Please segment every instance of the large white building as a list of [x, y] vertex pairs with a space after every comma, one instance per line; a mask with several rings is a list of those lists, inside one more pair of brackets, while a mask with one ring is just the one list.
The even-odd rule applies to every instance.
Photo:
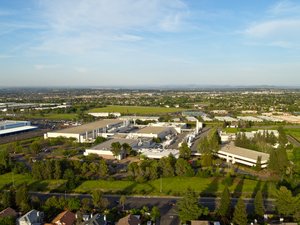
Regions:
[[229, 162], [233, 164], [237, 163], [242, 164], [248, 166], [256, 166], [257, 161], [258, 157], [261, 157], [261, 166], [262, 168], [266, 168], [268, 164], [269, 156], [269, 154], [252, 150], [247, 149], [238, 147], [236, 146], [232, 143], [225, 145], [217, 152], [218, 157], [222, 158], [226, 160], [226, 162]]
[[35, 126], [31, 126], [31, 122], [29, 121], [18, 121], [6, 120], [4, 121], [0, 121], [0, 136], [2, 135], [6, 135], [16, 133], [32, 130], [38, 128]]
[[94, 122], [90, 123], [61, 130], [49, 132], [43, 135], [45, 139], [50, 138], [62, 137], [69, 138], [75, 138], [78, 142], [82, 143], [87, 142], [92, 142], [96, 137], [100, 136], [104, 136], [104, 134], [111, 133], [116, 129], [127, 125], [126, 121], [115, 119], [103, 119], [105, 120], [101, 120]]
[[135, 132], [129, 134], [128, 136], [131, 138], [159, 138], [164, 139], [166, 136], [171, 135], [175, 135], [177, 134], [176, 130], [172, 127], [151, 126], [150, 126], [148, 126], [138, 130]]

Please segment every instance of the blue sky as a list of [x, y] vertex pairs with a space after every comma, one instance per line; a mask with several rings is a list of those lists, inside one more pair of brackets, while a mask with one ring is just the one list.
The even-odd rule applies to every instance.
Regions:
[[25, 0], [0, 0], [0, 86], [72, 86], [85, 85], [89, 86], [142, 85], [185, 85], [189, 84], [210, 85], [300, 85], [300, 1], [284, 0], [278, 1], [268, 0], [264, 1], [260, 0], [243, 1], [239, 0]]

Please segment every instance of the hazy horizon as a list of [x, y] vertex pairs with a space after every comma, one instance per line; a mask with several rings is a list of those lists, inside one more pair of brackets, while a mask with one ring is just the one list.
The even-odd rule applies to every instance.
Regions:
[[193, 85], [198, 86], [265, 86], [300, 87], [300, 2], [295, 0], [246, 1], [234, 0], [160, 0], [45, 0], [12, 0], [3, 2], [0, 7], [0, 79], [0, 87], [43, 87], [50, 86], [57, 87], [64, 86], [73, 87], [80, 86], [119, 87], [138, 86], [142, 87], [179, 86]]

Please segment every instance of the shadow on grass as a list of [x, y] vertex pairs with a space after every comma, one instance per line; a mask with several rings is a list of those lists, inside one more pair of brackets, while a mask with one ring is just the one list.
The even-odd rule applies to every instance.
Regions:
[[266, 199], [269, 197], [269, 193], [267, 192], [269, 191], [268, 184], [269, 186], [268, 182], [265, 182], [263, 187], [262, 190], [263, 197]]
[[201, 192], [200, 195], [200, 196], [211, 197], [216, 197], [218, 193], [219, 183], [220, 183], [220, 179], [219, 177], [215, 177], [212, 181], [206, 188], [206, 189]]
[[48, 186], [47, 182], [40, 181], [36, 181], [34, 182], [29, 185], [29, 188], [31, 191], [42, 192], [48, 191]]
[[261, 191], [261, 181], [259, 180], [256, 185], [251, 196], [253, 198], [255, 198], [256, 194], [260, 189]]
[[244, 182], [244, 179], [239, 179], [239, 180], [233, 192], [232, 197], [236, 198], [240, 198], [242, 194]]

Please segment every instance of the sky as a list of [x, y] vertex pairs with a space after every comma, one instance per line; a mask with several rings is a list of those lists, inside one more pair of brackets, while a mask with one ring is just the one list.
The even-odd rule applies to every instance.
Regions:
[[300, 86], [300, 0], [253, 0], [249, 1], [233, 0], [25, 0], [0, 0], [0, 86], [150, 86], [175, 85], [262, 85]]

